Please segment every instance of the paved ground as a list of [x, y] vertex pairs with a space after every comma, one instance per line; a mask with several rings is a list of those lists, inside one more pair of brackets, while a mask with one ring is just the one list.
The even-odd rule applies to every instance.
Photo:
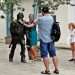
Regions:
[[[13, 63], [9, 63], [8, 60], [8, 55], [10, 50], [7, 45], [2, 44], [4, 45], [0, 44], [0, 75], [41, 75], [40, 72], [40, 71], [44, 69], [42, 69], [43, 67], [42, 60], [40, 63], [39, 61], [35, 62], [31, 63], [33, 62], [28, 61], [28, 57], [26, 57], [26, 58], [28, 62], [28, 63], [23, 64], [21, 63], [20, 62], [20, 54], [19, 56], [20, 52], [19, 54], [20, 50], [20, 48], [21, 47], [17, 46], [14, 58], [14, 62]], [[73, 62], [68, 62], [68, 60], [71, 56], [71, 54], [70, 50], [66, 50], [65, 48], [65, 50], [59, 49], [57, 50], [57, 54], [59, 58], [59, 62], [60, 66], [59, 64], [60, 70], [60, 74], [58, 75], [75, 75], [75, 63]], [[50, 58], [50, 63], [51, 75], [56, 75], [54, 74], [53, 73], [53, 64], [51, 64], [51, 60]], [[27, 56], [27, 53], [26, 54]]]

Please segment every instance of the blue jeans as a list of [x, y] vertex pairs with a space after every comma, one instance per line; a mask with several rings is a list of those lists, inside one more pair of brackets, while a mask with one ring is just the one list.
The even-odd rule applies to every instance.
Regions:
[[52, 42], [46, 43], [41, 40], [40, 41], [40, 45], [41, 57], [43, 58], [48, 56], [49, 53], [50, 57], [52, 57], [56, 56], [56, 50], [54, 44], [54, 42]]

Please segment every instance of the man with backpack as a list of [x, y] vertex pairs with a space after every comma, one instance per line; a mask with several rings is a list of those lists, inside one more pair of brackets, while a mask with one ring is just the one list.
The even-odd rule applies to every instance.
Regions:
[[20, 53], [21, 57], [21, 61], [22, 63], [26, 63], [25, 56], [25, 40], [24, 36], [25, 32], [25, 26], [19, 22], [19, 20], [23, 21], [24, 16], [23, 13], [18, 13], [17, 16], [17, 20], [12, 22], [10, 26], [11, 40], [11, 45], [10, 43], [11, 50], [9, 56], [9, 62], [13, 62], [13, 58], [15, 50], [17, 44], [20, 44], [21, 46], [21, 52]]
[[43, 7], [42, 10], [42, 15], [44, 16], [39, 17], [38, 20], [38, 27], [40, 42], [40, 46], [41, 56], [43, 59], [44, 65], [46, 69], [45, 70], [45, 71], [40, 72], [43, 74], [50, 74], [49, 65], [48, 52], [49, 54], [50, 58], [51, 57], [55, 68], [54, 71], [55, 74], [59, 74], [58, 63], [57, 64], [56, 50], [54, 44], [54, 42], [51, 37], [51, 31], [53, 30], [51, 30], [53, 26], [54, 22], [54, 21], [53, 17], [49, 14], [49, 8], [47, 7]]

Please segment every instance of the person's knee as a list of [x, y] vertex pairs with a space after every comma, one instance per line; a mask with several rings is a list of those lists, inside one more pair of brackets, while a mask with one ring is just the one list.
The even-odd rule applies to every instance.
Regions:
[[50, 43], [50, 46], [48, 50], [49, 52], [50, 57], [52, 57], [56, 56], [56, 48], [55, 48], [53, 43]]

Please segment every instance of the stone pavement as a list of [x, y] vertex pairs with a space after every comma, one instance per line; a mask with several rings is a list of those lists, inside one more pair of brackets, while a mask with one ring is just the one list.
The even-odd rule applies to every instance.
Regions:
[[[0, 44], [0, 75], [42, 75], [40, 74], [41, 70], [44, 70], [44, 65], [43, 67], [42, 61], [38, 61], [32, 62], [28, 61], [28, 57], [27, 57], [26, 58], [28, 62], [29, 63], [22, 64], [24, 63], [20, 63], [20, 48], [21, 47], [17, 46], [14, 58], [14, 62], [13, 63], [9, 63], [8, 59], [8, 55], [10, 50], [8, 47], [8, 45]], [[75, 63], [74, 62], [70, 62], [67, 60], [71, 57], [71, 53], [70, 50], [65, 50], [67, 49], [61, 50], [63, 49], [59, 49], [58, 48], [57, 53], [59, 59], [59, 63], [60, 65], [59, 66], [60, 70], [60, 74], [58, 75], [75, 75]], [[53, 65], [51, 62], [51, 58], [50, 61], [50, 63], [51, 75], [56, 75], [54, 74], [53, 73], [53, 68], [54, 70]], [[26, 57], [27, 55], [27, 53], [26, 51]]]

